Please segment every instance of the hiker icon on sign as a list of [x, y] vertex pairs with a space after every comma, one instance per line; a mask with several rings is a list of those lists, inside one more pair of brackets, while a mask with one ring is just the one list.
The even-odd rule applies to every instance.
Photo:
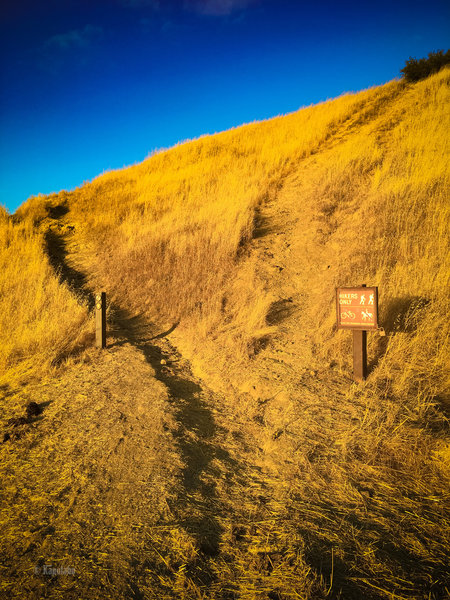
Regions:
[[369, 303], [369, 305], [373, 305], [374, 303], [374, 294], [370, 294], [369, 299], [368, 305]]
[[365, 294], [363, 294], [362, 296], [361, 294], [360, 303], [361, 304], [363, 304], [364, 306], [365, 302]]

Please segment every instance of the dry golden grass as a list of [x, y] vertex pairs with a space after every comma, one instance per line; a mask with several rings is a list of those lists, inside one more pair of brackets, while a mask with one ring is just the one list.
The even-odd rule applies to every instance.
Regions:
[[[74, 192], [30, 199], [12, 218], [1, 213], [2, 242], [1, 321], [4, 338], [0, 359], [6, 367], [4, 406], [20, 408], [22, 398], [48, 394], [60, 426], [44, 420], [35, 446], [32, 433], [2, 449], [7, 482], [2, 523], [11, 520], [4, 549], [10, 557], [28, 552], [18, 565], [31, 569], [34, 560], [45, 558], [39, 526], [32, 546], [16, 542], [26, 527], [10, 511], [38, 506], [53, 514], [55, 560], [72, 560], [81, 571], [75, 581], [41, 582], [48, 597], [102, 597], [214, 599], [441, 599], [448, 595], [449, 520], [447, 516], [450, 463], [448, 440], [450, 270], [449, 69], [416, 84], [394, 82], [290, 114], [179, 145], [128, 169], [105, 174]], [[75, 299], [73, 289], [106, 289], [116, 326], [112, 360], [87, 352], [79, 365], [69, 363], [60, 389], [53, 381], [8, 393], [15, 368], [43, 375], [50, 363], [82, 343], [88, 320], [86, 295]], [[369, 334], [370, 377], [359, 386], [351, 382], [351, 335], [335, 327], [334, 287], [362, 283], [379, 286], [381, 321], [387, 335]], [[73, 405], [87, 407], [91, 396], [99, 410], [74, 426], [64, 410], [72, 394], [84, 398]], [[135, 465], [140, 453], [150, 474], [160, 460], [156, 483], [147, 483], [145, 500]], [[61, 463], [72, 465], [71, 486], [67, 468], [55, 475], [47, 464], [39, 476], [35, 468], [61, 448]], [[88, 431], [93, 440], [87, 463], [74, 449], [73, 439]], [[124, 434], [118, 426], [125, 405], [142, 419]], [[169, 338], [202, 379], [197, 379], [165, 339], [156, 341], [153, 334], [172, 329]], [[18, 581], [37, 597], [38, 584], [19, 574]], [[3, 590], [14, 597], [19, 585], [11, 575]], [[26, 299], [20, 319], [10, 319], [22, 294]], [[73, 485], [87, 492], [86, 500], [73, 502]], [[126, 479], [130, 496], [110, 492]], [[114, 523], [120, 531], [117, 553], [111, 549]], [[146, 450], [145, 439], [156, 434], [159, 441]], [[123, 436], [130, 451], [114, 451]], [[15, 488], [18, 477], [29, 483], [19, 493]], [[76, 527], [80, 520], [91, 524], [81, 534]], [[64, 510], [65, 504], [73, 505], [73, 523]], [[64, 283], [51, 270], [60, 264]], [[135, 494], [138, 510], [126, 504]], [[151, 383], [155, 375], [167, 393]], [[101, 384], [101, 372], [108, 373], [109, 383]], [[158, 517], [151, 513], [151, 502], [158, 506]], [[88, 482], [94, 464], [94, 484]], [[109, 467], [103, 453], [113, 458]]]
[[87, 308], [83, 304], [66, 285], [62, 284], [52, 268], [44, 251], [44, 237], [35, 227], [32, 220], [27, 219], [17, 224], [4, 210], [0, 208], [0, 300], [1, 304], [0, 317], [0, 382], [9, 383], [38, 374], [45, 374], [54, 362], [58, 362], [85, 342], [89, 330]]

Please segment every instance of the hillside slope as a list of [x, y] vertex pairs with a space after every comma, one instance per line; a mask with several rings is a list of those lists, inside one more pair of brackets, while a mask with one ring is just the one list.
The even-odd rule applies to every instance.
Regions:
[[[3, 315], [12, 314], [15, 300], [25, 288], [28, 294], [18, 326], [5, 319], [2, 361], [3, 425], [11, 437], [2, 444], [2, 567], [5, 597], [94, 598], [290, 598], [444, 598], [448, 593], [449, 523], [445, 513], [450, 479], [448, 442], [450, 245], [449, 162], [449, 69], [414, 85], [395, 82], [280, 117], [183, 144], [123, 171], [108, 173], [73, 192], [31, 199], [12, 217], [2, 213], [0, 223], [8, 237], [0, 256], [6, 266], [13, 255], [28, 263], [26, 272], [10, 268], [3, 298]], [[351, 381], [351, 334], [335, 329], [334, 287], [362, 283], [379, 286], [381, 321], [387, 335], [369, 334], [370, 378], [362, 385]], [[108, 291], [111, 338], [106, 352], [90, 349], [92, 289]], [[32, 399], [45, 410], [29, 424], [6, 425]], [[51, 578], [42, 573], [43, 563], [75, 567], [75, 574]]]

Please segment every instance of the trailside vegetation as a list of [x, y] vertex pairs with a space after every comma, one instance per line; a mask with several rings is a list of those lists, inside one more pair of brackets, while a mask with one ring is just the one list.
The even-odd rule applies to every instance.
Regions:
[[427, 58], [422, 58], [418, 59], [411, 57], [407, 60], [404, 68], [400, 71], [407, 82], [416, 82], [438, 72], [442, 68], [450, 63], [450, 49], [445, 52], [441, 50], [429, 53]]

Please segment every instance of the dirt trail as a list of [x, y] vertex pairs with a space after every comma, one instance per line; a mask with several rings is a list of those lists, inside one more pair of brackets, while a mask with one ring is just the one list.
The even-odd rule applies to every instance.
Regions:
[[[222, 529], [217, 517], [225, 512], [217, 493], [218, 481], [226, 479], [231, 481], [240, 470], [238, 462], [225, 448], [224, 438], [234, 429], [224, 414], [221, 422], [227, 421], [227, 427], [219, 426], [217, 416], [224, 403], [219, 395], [210, 390], [207, 385], [193, 375], [188, 361], [181, 356], [166, 337], [178, 326], [176, 322], [166, 331], [156, 331], [155, 326], [139, 316], [132, 316], [119, 306], [113, 304], [110, 308], [109, 327], [110, 335], [109, 348], [116, 348], [120, 371], [132, 375], [132, 380], [141, 381], [153, 376], [165, 392], [167, 399], [164, 411], [172, 421], [170, 432], [180, 468], [177, 492], [170, 503], [187, 532], [194, 537], [201, 552], [213, 556], [217, 554]], [[86, 278], [70, 264], [63, 236], [56, 236], [48, 246], [49, 254], [57, 270], [61, 271], [61, 277], [79, 293], [89, 296], [89, 302], [92, 306], [92, 293], [86, 288]], [[128, 363], [128, 356], [121, 353], [122, 347], [138, 354], [144, 359], [137, 370]], [[123, 388], [124, 397], [134, 393], [134, 382], [127, 388]], [[180, 515], [179, 506], [186, 507]], [[152, 419], [147, 426], [153, 427]]]
[[[11, 410], [19, 415], [28, 401], [38, 402], [44, 412], [30, 424], [17, 428], [15, 437], [1, 447], [8, 457], [5, 461], [3, 503], [24, 507], [10, 519], [3, 542], [2, 565], [5, 597], [99, 598], [162, 598], [162, 593], [176, 594], [178, 569], [181, 588], [204, 589], [213, 587], [218, 575], [210, 564], [220, 553], [220, 544], [233, 527], [233, 496], [245, 491], [248, 499], [261, 493], [257, 473], [241, 462], [242, 444], [229, 417], [219, 413], [224, 402], [191, 373], [189, 363], [178, 354], [165, 336], [172, 330], [156, 333], [153, 326], [115, 306], [111, 309], [108, 346], [105, 350], [92, 349], [67, 366], [59, 378], [28, 386], [10, 399]], [[86, 286], [86, 277], [71, 264], [67, 245], [71, 235], [64, 223], [58, 223], [45, 236], [51, 264], [79, 298], [93, 306], [92, 293]], [[47, 575], [48, 566], [74, 569], [76, 574], [54, 578]], [[26, 485], [16, 488], [21, 479]], [[257, 490], [247, 494], [249, 487]]]
[[[29, 597], [104, 598], [128, 597], [133, 598], [194, 597], [207, 591], [211, 598], [231, 598], [240, 585], [277, 597], [269, 577], [281, 556], [279, 536], [298, 537], [289, 512], [289, 490], [301, 473], [301, 485], [313, 498], [318, 476], [312, 465], [332, 456], [326, 431], [346, 429], [356, 407], [340, 407], [338, 420], [334, 403], [342, 395], [343, 378], [317, 366], [308, 332], [312, 324], [308, 306], [313, 305], [315, 289], [303, 290], [301, 272], [307, 280], [311, 272], [327, 268], [322, 248], [315, 241], [317, 223], [299, 222], [297, 205], [302, 183], [299, 168], [286, 177], [274, 200], [260, 208], [260, 223], [251, 252], [257, 252], [261, 278], [280, 295], [267, 319], [279, 327], [280, 334], [258, 360], [266, 389], [251, 390], [253, 405], [245, 393], [242, 404], [212, 391], [192, 374], [189, 363], [174, 348], [167, 337], [177, 324], [163, 333], [140, 317], [128, 315], [121, 307], [111, 306], [108, 349], [87, 351], [81, 363], [68, 367], [58, 381], [27, 387], [16, 403], [33, 400], [45, 405], [43, 415], [9, 449], [28, 483], [20, 490], [7, 486], [6, 497], [24, 507], [33, 507], [23, 524], [23, 512], [10, 525], [9, 539], [23, 539], [14, 549], [21, 558], [7, 578], [11, 598], [17, 589], [26, 590]], [[70, 243], [74, 233], [70, 225], [70, 214], [57, 215], [46, 235], [46, 248], [51, 264], [77, 296], [93, 308], [93, 293], [87, 286], [87, 278], [71, 260]], [[48, 565], [75, 568], [75, 576], [50, 578], [41, 571]], [[314, 533], [304, 530], [312, 548], [321, 546]], [[307, 571], [298, 556], [297, 574], [304, 568], [305, 589], [309, 587]], [[308, 558], [322, 572], [321, 557], [312, 554]], [[327, 387], [326, 396], [334, 401], [323, 402], [324, 380]], [[302, 517], [312, 522], [309, 507]]]
[[324, 162], [324, 157], [338, 146], [344, 144], [356, 131], [360, 134], [365, 131], [368, 137], [373, 130], [377, 131], [377, 142], [381, 144], [382, 140], [401, 118], [401, 114], [391, 115], [389, 108], [394, 106], [403, 89], [399, 87], [370, 102], [335, 128], [310, 156], [292, 165], [288, 165], [285, 175], [279, 180], [277, 194], [258, 208], [257, 221], [259, 225], [256, 230], [251, 252], [256, 255], [259, 275], [267, 290], [279, 296], [268, 316], [268, 324], [277, 325], [280, 329], [278, 340], [284, 347], [284, 359], [288, 360], [286, 341], [291, 340], [296, 349], [295, 356], [297, 367], [299, 358], [304, 367], [314, 366], [314, 346], [308, 334], [315, 331], [314, 308], [323, 304], [318, 297], [327, 281], [334, 290], [332, 274], [338, 260], [337, 245], [329, 244], [329, 237], [337, 226], [333, 212], [335, 206], [318, 208], [317, 185], [314, 172], [321, 173], [316, 154]]

